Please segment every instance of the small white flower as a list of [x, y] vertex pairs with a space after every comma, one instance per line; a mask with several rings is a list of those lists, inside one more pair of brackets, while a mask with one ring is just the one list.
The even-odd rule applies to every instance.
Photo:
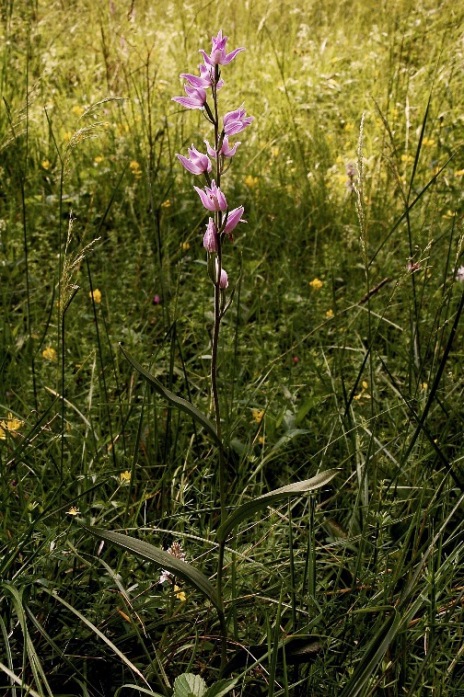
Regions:
[[463, 281], [464, 283], [464, 266], [460, 266], [457, 270], [455, 278], [455, 280], [462, 283]]
[[[182, 561], [185, 561], [185, 554], [182, 549], [181, 544], [177, 542], [173, 542], [167, 552], [174, 557]], [[163, 583], [166, 581], [170, 582], [171, 584], [174, 583], [174, 577], [172, 573], [167, 570], [163, 569], [161, 573], [159, 578], [158, 583]]]

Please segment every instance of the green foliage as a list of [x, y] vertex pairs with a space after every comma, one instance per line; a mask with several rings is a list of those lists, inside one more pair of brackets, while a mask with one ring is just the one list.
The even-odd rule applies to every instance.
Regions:
[[[462, 433], [463, 421], [462, 331], [463, 286], [455, 278], [463, 260], [463, 143], [462, 10], [458, 3], [401, 0], [385, 3], [345, 0], [218, 4], [191, 2], [65, 3], [5, 3], [0, 14], [0, 523], [0, 692], [19, 695], [169, 695], [192, 674], [208, 694], [292, 695], [460, 696], [464, 679], [462, 608], [463, 502]], [[243, 103], [256, 120], [233, 161], [226, 193], [233, 206], [245, 204], [247, 221], [225, 254], [234, 300], [223, 322], [219, 372], [229, 483], [226, 525], [221, 528], [218, 502], [218, 451], [211, 419], [209, 393], [211, 293], [201, 241], [205, 222], [189, 175], [179, 168], [175, 155], [197, 141], [202, 114], [179, 111], [170, 98], [183, 90], [179, 78], [221, 26], [233, 46], [247, 46], [228, 74], [225, 109]], [[157, 583], [146, 557], [168, 569], [167, 548], [175, 541], [183, 546], [188, 572], [174, 585]], [[218, 542], [224, 542], [223, 600], [230, 674], [220, 674], [220, 615], [215, 608]], [[300, 485], [319, 477], [322, 485], [307, 495]], [[148, 555], [122, 554], [115, 542], [144, 551]]]

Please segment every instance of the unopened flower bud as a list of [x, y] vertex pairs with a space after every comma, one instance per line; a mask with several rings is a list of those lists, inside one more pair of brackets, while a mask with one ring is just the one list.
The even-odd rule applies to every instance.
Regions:
[[223, 269], [221, 269], [221, 271], [219, 283], [219, 287], [222, 289], [226, 289], [228, 286], [228, 276], [227, 272]]
[[216, 226], [212, 218], [210, 218], [203, 239], [203, 245], [206, 250], [210, 253], [216, 253], [218, 250], [218, 246], [217, 231]]

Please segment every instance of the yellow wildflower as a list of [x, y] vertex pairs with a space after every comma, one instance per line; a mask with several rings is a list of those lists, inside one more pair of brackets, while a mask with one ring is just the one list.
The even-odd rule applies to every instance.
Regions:
[[264, 416], [264, 410], [254, 409], [252, 409], [252, 420], [258, 424], [260, 424]]
[[102, 299], [102, 294], [101, 292], [98, 288], [94, 290], [89, 292], [89, 296], [96, 304], [100, 304]]
[[251, 175], [247, 175], [244, 180], [244, 182], [247, 187], [252, 188], [256, 187], [259, 181], [259, 178]]
[[406, 153], [401, 155], [401, 161], [405, 163], [411, 163], [414, 161], [414, 157], [411, 155]]
[[362, 381], [361, 386], [362, 388], [360, 392], [356, 395], [354, 397], [355, 400], [359, 400], [363, 398], [366, 399], [371, 399], [371, 395], [366, 392], [369, 386], [367, 381]]
[[260, 445], [264, 445], [265, 443], [265, 437], [263, 436], [259, 436], [258, 438], [258, 442]]
[[171, 203], [169, 199], [167, 199], [161, 203], [161, 207], [163, 208], [167, 208], [171, 207]]
[[42, 357], [46, 360], [53, 362], [57, 362], [57, 354], [55, 349], [51, 347], [46, 347], [42, 352]]
[[136, 178], [140, 178], [142, 175], [142, 171], [140, 165], [137, 161], [134, 160], [130, 162], [129, 167], [132, 173]]
[[271, 156], [275, 158], [279, 156], [280, 150], [278, 146], [272, 146], [270, 152], [271, 150]]
[[71, 110], [73, 114], [77, 116], [81, 116], [84, 112], [85, 111], [83, 107], [79, 105], [74, 105]]
[[42, 161], [41, 165], [43, 169], [48, 170], [49, 170], [51, 165], [49, 160], [47, 159], [46, 159]]
[[190, 248], [190, 243], [187, 241], [181, 243], [181, 247], [183, 251], [188, 251]]
[[128, 470], [125, 471], [120, 473], [119, 478], [121, 484], [128, 483], [131, 481], [131, 472]]
[[96, 155], [94, 159], [94, 163], [98, 165], [99, 164], [105, 160], [103, 159], [105, 159], [103, 155]]
[[14, 417], [10, 411], [8, 414], [8, 419], [0, 421], [0, 440], [6, 440], [6, 432], [14, 433], [20, 429], [24, 422], [21, 420]]
[[177, 599], [181, 602], [186, 602], [187, 596], [185, 592], [178, 586], [174, 584], [174, 593]]
[[69, 510], [67, 511], [67, 515], [74, 516], [80, 515], [80, 513], [79, 509], [75, 506], [71, 506]]
[[327, 319], [332, 319], [334, 317], [334, 313], [333, 309], [330, 309], [326, 311], [325, 315]]
[[422, 145], [426, 147], [430, 147], [434, 146], [436, 142], [435, 139], [432, 138], [424, 137], [422, 141]]
[[309, 286], [315, 290], [319, 290], [323, 285], [323, 281], [322, 281], [318, 278], [314, 278], [313, 280], [309, 282]]
[[455, 171], [454, 174], [457, 177], [463, 177], [464, 175], [464, 169], [460, 169]]

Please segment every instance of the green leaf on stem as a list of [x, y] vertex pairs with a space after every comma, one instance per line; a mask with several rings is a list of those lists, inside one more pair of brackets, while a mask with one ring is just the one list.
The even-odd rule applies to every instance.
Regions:
[[173, 697], [204, 697], [207, 689], [206, 684], [202, 677], [189, 673], [184, 673], [177, 678], [174, 683], [174, 688]]
[[298, 495], [313, 491], [326, 485], [334, 478], [338, 471], [337, 469], [331, 469], [320, 473], [309, 479], [291, 484], [272, 491], [246, 502], [233, 511], [225, 521], [219, 527], [217, 533], [217, 538], [220, 543], [224, 542], [232, 529], [261, 509], [278, 501], [287, 497]]
[[80, 526], [93, 535], [112, 543], [123, 549], [131, 552], [142, 558], [153, 562], [162, 568], [167, 570], [175, 576], [181, 578], [192, 585], [211, 601], [216, 608], [219, 608], [218, 600], [215, 589], [206, 576], [190, 564], [181, 560], [149, 543], [129, 536], [121, 533], [88, 526], [79, 523]]
[[121, 352], [132, 366], [165, 400], [182, 411], [188, 414], [203, 427], [212, 438], [216, 445], [223, 449], [223, 444], [217, 434], [214, 424], [200, 411], [190, 402], [176, 395], [168, 389], [154, 376], [150, 373], [129, 354], [120, 343]]

